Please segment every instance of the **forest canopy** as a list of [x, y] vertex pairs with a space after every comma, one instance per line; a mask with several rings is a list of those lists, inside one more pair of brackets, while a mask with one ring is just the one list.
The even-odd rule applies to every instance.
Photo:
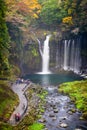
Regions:
[[87, 10], [87, 1], [83, 0], [85, 1], [79, 0], [49, 0], [45, 1], [45, 0], [43, 2], [41, 1], [42, 8], [41, 10], [40, 17], [42, 22], [48, 25], [51, 24], [49, 25], [59, 24], [57, 25], [65, 24], [69, 26], [74, 28], [75, 27], [80, 27], [81, 30], [87, 31], [87, 12], [86, 14]]

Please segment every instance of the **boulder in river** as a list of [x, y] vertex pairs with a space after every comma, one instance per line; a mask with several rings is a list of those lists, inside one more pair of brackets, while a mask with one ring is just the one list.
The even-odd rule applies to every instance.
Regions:
[[49, 117], [55, 117], [55, 115], [53, 114], [49, 114]]
[[46, 122], [46, 119], [44, 118], [40, 119], [39, 118], [39, 122], [44, 123]]
[[58, 113], [58, 109], [54, 109], [54, 113]]
[[68, 124], [64, 123], [62, 123], [61, 122], [60, 127], [64, 128], [68, 127]]
[[48, 130], [48, 128], [44, 128], [43, 130]]
[[53, 117], [52, 120], [54, 121], [58, 118], [55, 117]]

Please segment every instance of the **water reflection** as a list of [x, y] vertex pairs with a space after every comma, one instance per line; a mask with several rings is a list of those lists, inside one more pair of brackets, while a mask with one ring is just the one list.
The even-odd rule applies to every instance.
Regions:
[[42, 86], [45, 86], [50, 85], [50, 77], [48, 75], [45, 75], [41, 76], [41, 82]]
[[41, 74], [28, 74], [30, 75], [26, 75], [26, 76], [22, 78], [26, 79], [30, 79], [33, 83], [39, 84], [43, 86], [48, 86], [52, 85], [55, 86], [61, 83], [72, 81], [79, 80], [83, 79], [83, 78], [75, 74], [43, 74], [45, 75]]

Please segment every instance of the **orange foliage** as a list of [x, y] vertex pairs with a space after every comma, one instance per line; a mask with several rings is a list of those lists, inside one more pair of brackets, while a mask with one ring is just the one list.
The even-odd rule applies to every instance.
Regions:
[[72, 17], [70, 16], [66, 17], [65, 16], [62, 20], [63, 23], [72, 24], [73, 24], [72, 19]]
[[27, 0], [20, 0], [22, 1], [18, 2], [18, 5], [19, 9], [17, 10], [22, 11], [23, 11], [23, 12], [28, 14], [28, 13], [34, 17], [37, 18], [38, 16], [37, 17], [38, 11], [39, 10], [41, 9], [41, 5], [37, 3], [39, 2], [36, 0], [31, 0], [33, 1]]
[[38, 14], [39, 14], [41, 9], [41, 5], [39, 4], [37, 0], [5, 0], [8, 10], [7, 13], [7, 17], [11, 18], [9, 17], [13, 18], [12, 17], [14, 18], [14, 16], [18, 17], [16, 16], [20, 14], [24, 16], [27, 15], [31, 16], [35, 18], [38, 18]]

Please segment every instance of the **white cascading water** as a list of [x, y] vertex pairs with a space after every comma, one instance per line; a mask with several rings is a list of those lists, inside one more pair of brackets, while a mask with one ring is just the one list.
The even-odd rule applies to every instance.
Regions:
[[65, 40], [64, 49], [64, 70], [67, 70], [67, 40]]
[[44, 40], [43, 50], [42, 52], [42, 48], [39, 40], [37, 38], [37, 40], [39, 44], [39, 49], [42, 59], [42, 72], [38, 72], [38, 74], [50, 74], [51, 72], [49, 70], [49, 62], [50, 58], [49, 54], [50, 56], [49, 51], [49, 40], [51, 36], [52, 35], [47, 35], [46, 38], [45, 42]]
[[76, 44], [74, 40], [73, 41], [69, 40], [65, 40], [64, 45], [64, 68], [63, 66], [64, 70], [71, 70], [75, 72], [75, 73], [79, 73], [80, 72], [81, 60], [80, 56], [81, 58], [80, 53], [80, 45], [79, 40]]
[[49, 74], [50, 73], [49, 68], [49, 57], [50, 59], [49, 54], [49, 40], [51, 36], [52, 35], [48, 35], [47, 37], [46, 35], [46, 41], [45, 39], [43, 48], [42, 59], [42, 74]]
[[75, 52], [75, 44], [73, 39], [71, 46], [71, 50], [70, 61], [70, 70], [73, 71], [74, 71], [74, 64]]
[[[81, 44], [77, 44], [75, 50], [75, 54], [74, 67], [74, 72], [76, 73], [80, 73], [81, 60], [80, 49], [80, 45]], [[78, 43], [79, 43], [79, 39], [78, 38]]]
[[68, 67], [69, 56], [69, 52], [70, 40], [69, 41], [65, 40], [64, 49], [64, 70], [68, 70], [69, 66]]

